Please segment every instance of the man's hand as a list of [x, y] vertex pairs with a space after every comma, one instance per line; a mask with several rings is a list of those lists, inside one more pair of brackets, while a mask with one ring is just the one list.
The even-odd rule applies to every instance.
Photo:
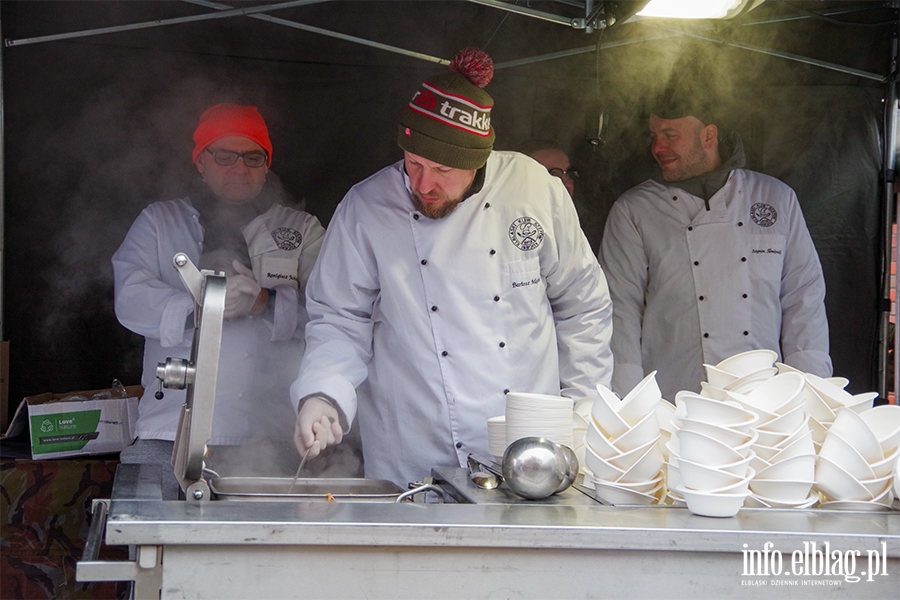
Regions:
[[337, 409], [329, 402], [321, 398], [313, 396], [306, 399], [298, 414], [294, 435], [294, 443], [302, 457], [309, 450], [308, 458], [312, 459], [319, 455], [326, 447], [338, 444], [342, 441], [342, 429], [339, 422], [339, 414]]
[[224, 314], [225, 320], [244, 317], [250, 314], [260, 295], [264, 293], [261, 287], [256, 281], [252, 271], [236, 260], [232, 262], [236, 274], [226, 278], [226, 290]]

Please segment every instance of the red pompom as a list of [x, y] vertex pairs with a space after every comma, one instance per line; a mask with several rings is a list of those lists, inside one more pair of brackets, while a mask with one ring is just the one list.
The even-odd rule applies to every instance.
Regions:
[[451, 61], [449, 67], [451, 70], [464, 76], [470, 80], [473, 84], [480, 88], [484, 88], [491, 80], [494, 72], [493, 61], [485, 52], [477, 48], [467, 48], [460, 51]]

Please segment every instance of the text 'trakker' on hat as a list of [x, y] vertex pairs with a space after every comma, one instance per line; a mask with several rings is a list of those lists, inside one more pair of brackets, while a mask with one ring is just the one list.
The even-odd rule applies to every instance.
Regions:
[[450, 73], [439, 75], [423, 82], [401, 115], [398, 134], [398, 144], [404, 150], [451, 168], [475, 170], [483, 166], [491, 152], [495, 137], [490, 121], [493, 100], [483, 89], [493, 77], [493, 63], [490, 57], [480, 49], [468, 48], [459, 52], [450, 63]]

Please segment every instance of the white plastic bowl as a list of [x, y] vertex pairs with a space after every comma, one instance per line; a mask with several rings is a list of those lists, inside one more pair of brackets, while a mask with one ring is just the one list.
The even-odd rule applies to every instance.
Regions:
[[851, 410], [841, 410], [829, 430], [829, 434], [835, 433], [839, 435], [859, 452], [868, 463], [880, 462], [884, 457], [884, 451], [875, 434], [859, 414]]
[[884, 494], [885, 490], [891, 488], [893, 481], [893, 473], [887, 476], [875, 479], [865, 480], [860, 480], [860, 484], [864, 486], [874, 498], [877, 498], [883, 494]]
[[850, 393], [835, 384], [808, 372], [805, 376], [808, 383], [813, 389], [825, 402], [832, 410], [837, 410], [854, 404], [853, 397]]
[[744, 472], [740, 475], [714, 467], [681, 458], [678, 463], [678, 467], [682, 485], [691, 489], [700, 490], [712, 490], [737, 484], [744, 480], [750, 471], [749, 465]]
[[707, 381], [711, 386], [718, 388], [724, 388], [728, 385], [739, 379], [740, 377], [731, 373], [724, 371], [713, 365], [703, 364], [706, 373]]
[[740, 510], [748, 493], [723, 494], [699, 491], [682, 488], [677, 490], [684, 498], [688, 508], [692, 513], [700, 516], [717, 517], [725, 518], [735, 516]]
[[900, 458], [900, 448], [898, 448], [890, 455], [881, 461], [874, 463], [870, 463], [870, 466], [876, 477], [882, 477], [894, 471], [896, 465], [896, 461]]
[[665, 462], [663, 455], [658, 443], [652, 445], [623, 475], [619, 477], [618, 482], [623, 483], [635, 483], [652, 479], [659, 477], [663, 469]]
[[858, 480], [851, 474], [825, 457], [820, 457], [816, 463], [815, 476], [816, 488], [824, 494], [831, 500], [860, 500], [871, 501], [876, 497]]
[[675, 408], [674, 404], [664, 399], [656, 405], [655, 411], [661, 431], [672, 432], [674, 428], [673, 422], [675, 417]]
[[635, 426], [654, 410], [656, 405], [661, 399], [661, 392], [656, 379], [656, 371], [652, 371], [623, 398], [618, 408], [618, 412], [621, 418], [631, 426]]
[[675, 433], [673, 437], [677, 437], [680, 450], [680, 457], [695, 462], [712, 466], [719, 466], [740, 461], [747, 457], [734, 448], [708, 435], [694, 431], [686, 430], [680, 430]]
[[842, 377], [827, 377], [829, 378], [824, 378], [824, 380], [842, 389], [845, 389], [849, 383], [849, 379]]
[[753, 423], [755, 427], [761, 427], [768, 422], [778, 418], [778, 414], [767, 411], [755, 406], [751, 405], [747, 398], [747, 394], [731, 391], [726, 391], [726, 400], [742, 408], [746, 411], [757, 415], [757, 420]]
[[[748, 497], [748, 501], [756, 502], [761, 507], [773, 509], [783, 509], [810, 508], [820, 501], [819, 493], [813, 489], [805, 499], [799, 503], [789, 502], [782, 502], [776, 499], [771, 498], [759, 495], [752, 492]], [[745, 501], [745, 507], [750, 507], [750, 503]]]
[[757, 444], [765, 447], [769, 447], [776, 450], [779, 445], [790, 437], [790, 434], [777, 432], [774, 433], [763, 429], [757, 429], [758, 437]]
[[802, 406], [802, 399], [800, 393], [805, 384], [805, 380], [802, 375], [795, 373], [782, 373], [774, 376], [766, 380], [747, 395], [747, 400], [750, 405], [767, 412], [783, 415], [797, 406]]
[[819, 452], [819, 456], [826, 457], [858, 479], [875, 479], [876, 475], [866, 459], [849, 443], [837, 432], [831, 432], [826, 437]]
[[804, 455], [813, 456], [817, 454], [811, 431], [806, 431], [800, 436], [795, 438], [788, 444], [783, 446], [775, 455], [770, 457], [769, 461], [773, 464], [784, 461], [786, 459]]
[[900, 405], [882, 405], [877, 407], [872, 408], [860, 413], [862, 420], [868, 425], [875, 435], [881, 446], [885, 455], [891, 454], [900, 444]]
[[585, 445], [585, 460], [586, 466], [596, 478], [611, 481], [616, 481], [624, 474], [625, 470], [616, 467], [594, 452], [590, 445]]
[[715, 386], [705, 381], [702, 381], [700, 395], [709, 398], [719, 400], [724, 400], [726, 396], [726, 390], [720, 387]]
[[681, 429], [689, 431], [696, 431], [702, 433], [722, 442], [730, 447], [737, 447], [749, 441], [753, 437], [749, 432], [723, 427], [712, 423], [686, 418], [681, 420]]
[[600, 429], [596, 422], [593, 421], [585, 433], [585, 445], [589, 447], [599, 456], [607, 460], [622, 453], [618, 449]]
[[765, 480], [791, 480], [802, 481], [815, 480], [815, 472], [817, 461], [815, 455], [800, 455], [775, 463], [764, 469], [757, 472], [757, 478]]
[[775, 418], [765, 423], [758, 425], [756, 428], [775, 433], [790, 434], [795, 432], [798, 428], [803, 427], [807, 418], [808, 414], [803, 404], [799, 403], [786, 412], [780, 414]]
[[798, 373], [802, 375], [804, 374], [804, 372], [796, 368], [781, 362], [775, 362], [774, 365], [776, 367], [779, 374], [784, 373]]
[[777, 369], [773, 367], [749, 374], [733, 382], [724, 388], [728, 391], [749, 394], [763, 383], [776, 375]]
[[650, 440], [659, 437], [660, 433], [659, 421], [655, 409], [651, 409], [642, 419], [620, 437], [611, 440], [612, 444], [618, 449], [620, 453], [624, 453], [644, 445]]
[[615, 483], [611, 483], [598, 479], [593, 482], [596, 496], [606, 502], [615, 506], [628, 505], [642, 505], [644, 506], [659, 503], [659, 498], [656, 496], [662, 488], [662, 483], [659, 484], [656, 490], [648, 493], [642, 493], [620, 486]]
[[777, 353], [771, 350], [765, 349], [755, 349], [737, 354], [723, 360], [716, 364], [716, 368], [740, 377], [765, 369], [772, 368], [778, 357]]
[[824, 441], [832, 422], [828, 422], [824, 423], [819, 421], [815, 416], [810, 415], [809, 425], [813, 435], [814, 442], [821, 445]]
[[880, 395], [876, 392], [868, 392], [859, 394], [853, 396], [852, 403], [846, 407], [858, 413], [861, 413], [873, 408], [874, 400]]
[[754, 478], [750, 483], [749, 486], [753, 493], [785, 504], [800, 504], [806, 501], [815, 482], [811, 479], [806, 481], [798, 480], [775, 480]]
[[597, 384], [596, 388], [600, 397], [592, 404], [591, 414], [593, 418], [597, 423], [601, 430], [611, 438], [619, 437], [629, 429], [629, 425], [619, 416], [618, 409], [621, 402], [613, 392], [601, 384]]
[[652, 493], [659, 488], [659, 484], [664, 480], [661, 472], [656, 478], [644, 481], [639, 481], [632, 483], [622, 482], [624, 481], [608, 482], [609, 483], [613, 483], [617, 486], [626, 489], [642, 493]]
[[679, 405], [683, 405], [687, 418], [704, 421], [725, 426], [753, 423], [757, 419], [757, 415], [736, 404], [707, 398], [693, 392], [681, 391], [676, 394], [676, 416]]
[[639, 459], [643, 457], [652, 446], [658, 445], [660, 438], [657, 438], [644, 445], [628, 452], [619, 455], [608, 460], [608, 462], [621, 470], [626, 471], [634, 465]]

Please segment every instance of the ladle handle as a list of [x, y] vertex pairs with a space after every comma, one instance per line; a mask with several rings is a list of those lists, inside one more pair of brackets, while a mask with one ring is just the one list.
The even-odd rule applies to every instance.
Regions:
[[502, 481], [503, 477], [502, 472], [502, 467], [494, 461], [486, 459], [475, 454], [469, 454], [467, 460], [470, 471], [485, 470], [498, 478], [498, 482]]

